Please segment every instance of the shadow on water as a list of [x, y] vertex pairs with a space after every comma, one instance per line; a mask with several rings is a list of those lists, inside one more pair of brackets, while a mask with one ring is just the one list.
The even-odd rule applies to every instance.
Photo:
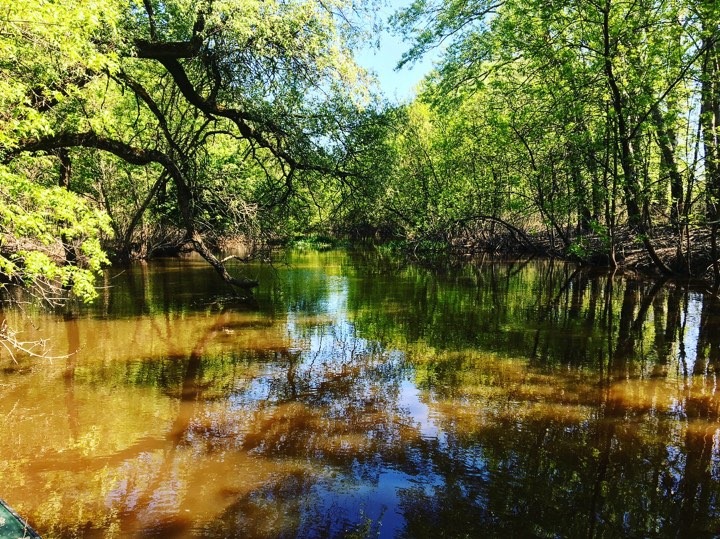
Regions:
[[[716, 388], [720, 338], [720, 303], [683, 285], [602, 273], [551, 261], [480, 261], [430, 270], [375, 252], [294, 253], [288, 266], [254, 269], [263, 283], [252, 306], [231, 301], [210, 270], [189, 261], [140, 266], [115, 277], [98, 307], [66, 317], [39, 315], [35, 322], [61, 350], [78, 351], [65, 360], [47, 364], [3, 361], [0, 377], [0, 422], [10, 435], [0, 440], [2, 495], [47, 537], [485, 537], [596, 537], [711, 536], [720, 533], [720, 411]], [[4, 316], [21, 326], [21, 314], [5, 311]]]

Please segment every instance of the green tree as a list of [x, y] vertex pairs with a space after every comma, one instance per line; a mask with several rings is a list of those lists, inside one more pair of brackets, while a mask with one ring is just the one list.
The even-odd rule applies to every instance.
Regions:
[[[715, 4], [665, 0], [577, 2], [573, 0], [480, 2], [419, 0], [393, 17], [394, 26], [413, 42], [401, 63], [414, 61], [435, 46], [450, 44], [436, 73], [428, 79], [422, 99], [429, 99], [440, 114], [453, 116], [466, 103], [475, 103], [491, 112], [476, 112], [472, 122], [465, 120], [466, 133], [493, 116], [506, 131], [503, 137], [489, 137], [485, 146], [502, 142], [503, 148], [483, 167], [495, 174], [504, 168], [517, 174], [512, 196], [500, 201], [495, 211], [504, 212], [520, 196], [532, 202], [529, 208], [565, 252], [584, 257], [597, 250], [614, 264], [619, 234], [624, 234], [623, 250], [632, 250], [637, 241], [651, 265], [663, 273], [704, 271], [702, 262], [691, 265], [692, 249], [702, 257], [702, 247], [691, 245], [690, 225], [703, 225], [694, 202], [705, 189], [710, 224], [713, 223], [713, 157], [716, 146], [713, 108], [715, 100], [714, 52], [719, 33]], [[455, 142], [464, 145], [475, 138], [455, 133]], [[698, 148], [698, 116], [704, 149]], [[664, 248], [670, 236], [675, 250]], [[532, 220], [514, 221], [525, 228]], [[706, 165], [698, 166], [698, 159], [704, 155]]]
[[706, 197], [707, 217], [711, 231], [711, 243], [715, 288], [720, 287], [720, 254], [717, 237], [720, 215], [718, 204], [720, 197], [720, 120], [720, 48], [717, 43], [720, 38], [720, 7], [714, 2], [701, 0], [690, 4], [699, 21], [701, 61], [700, 76], [700, 120], [703, 144], [704, 165], [706, 184]]
[[101, 51], [91, 43], [93, 36], [102, 33], [111, 39], [118, 15], [114, 5], [73, 1], [58, 5], [41, 2], [3, 2], [0, 37], [1, 56], [0, 65], [0, 147], [6, 159], [0, 166], [0, 273], [7, 279], [35, 286], [35, 291], [47, 300], [57, 297], [56, 287], [70, 288], [80, 298], [87, 300], [94, 298], [93, 277], [107, 259], [100, 247], [100, 238], [109, 231], [107, 216], [94, 210], [91, 204], [64, 188], [64, 176], [67, 172], [65, 154], [55, 157], [48, 155], [34, 160], [20, 159], [8, 166], [8, 154], [25, 138], [46, 136], [52, 133], [51, 109], [61, 103], [69, 101], [88, 84], [87, 71], [107, 68], [115, 62], [115, 54]]
[[[346, 14], [354, 6], [340, 2], [245, 2], [237, 0], [212, 0], [129, 3], [120, 0], [98, 4], [80, 2], [57, 9], [40, 2], [27, 2], [19, 12], [9, 11], [7, 24], [16, 30], [3, 34], [7, 49], [15, 48], [0, 73], [5, 86], [6, 103], [15, 116], [7, 119], [2, 149], [6, 165], [16, 167], [19, 157], [34, 164], [58, 152], [84, 162], [86, 172], [98, 167], [96, 152], [118, 159], [101, 158], [123, 172], [85, 192], [102, 199], [108, 212], [117, 217], [114, 224], [121, 251], [128, 255], [138, 226], [150, 208], [155, 219], [183, 230], [183, 236], [231, 285], [254, 287], [255, 281], [230, 275], [207, 241], [219, 233], [251, 222], [255, 202], [272, 208], [326, 176], [351, 177], [357, 155], [345, 145], [355, 125], [372, 103], [362, 71], [352, 62], [351, 47], [359, 32]], [[52, 28], [54, 18], [63, 18], [62, 27]], [[81, 180], [73, 185], [88, 188], [88, 181]], [[110, 188], [119, 181], [127, 187]]]

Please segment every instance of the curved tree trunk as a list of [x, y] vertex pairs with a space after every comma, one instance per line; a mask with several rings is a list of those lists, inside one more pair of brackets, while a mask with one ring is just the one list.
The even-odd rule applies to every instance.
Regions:
[[157, 195], [165, 186], [169, 178], [167, 172], [163, 171], [151, 188], [141, 206], [137, 209], [123, 235], [120, 255], [121, 259], [128, 261], [131, 257], [132, 245], [132, 237], [145, 212], [153, 200]]
[[21, 141], [17, 148], [6, 154], [6, 161], [10, 161], [21, 152], [49, 151], [63, 148], [76, 147], [82, 147], [93, 148], [109, 152], [132, 164], [143, 165], [154, 163], [161, 165], [169, 177], [174, 181], [177, 192], [177, 200], [188, 237], [196, 250], [219, 274], [225, 282], [236, 287], [248, 290], [259, 285], [256, 280], [234, 277], [227, 270], [225, 266], [207, 247], [196, 229], [191, 206], [191, 193], [186, 179], [183, 173], [173, 161], [164, 153], [157, 150], [147, 150], [131, 146], [121, 141], [110, 139], [100, 136], [93, 132], [84, 133], [66, 133], [40, 138], [31, 138]]
[[456, 221], [454, 226], [463, 225], [472, 221], [488, 221], [502, 225], [505, 228], [515, 237], [516, 241], [519, 239], [531, 250], [535, 250], [535, 247], [532, 241], [523, 231], [500, 218], [490, 215], [484, 215], [480, 214]]

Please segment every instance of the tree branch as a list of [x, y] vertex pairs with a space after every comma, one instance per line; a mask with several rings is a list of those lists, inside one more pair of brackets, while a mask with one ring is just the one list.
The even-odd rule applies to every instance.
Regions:
[[191, 205], [192, 198], [187, 179], [183, 173], [169, 156], [159, 150], [147, 150], [131, 146], [121, 141], [100, 136], [93, 132], [84, 133], [63, 133], [41, 138], [30, 138], [20, 141], [18, 147], [7, 152], [3, 161], [9, 162], [22, 152], [50, 151], [62, 148], [73, 147], [82, 147], [93, 148], [109, 152], [132, 164], [138, 165], [159, 164], [173, 180], [176, 186], [178, 203], [188, 236], [196, 251], [218, 272], [225, 282], [232, 285], [246, 290], [258, 286], [258, 281], [244, 278], [236, 278], [229, 274], [223, 263], [208, 249], [195, 227]]

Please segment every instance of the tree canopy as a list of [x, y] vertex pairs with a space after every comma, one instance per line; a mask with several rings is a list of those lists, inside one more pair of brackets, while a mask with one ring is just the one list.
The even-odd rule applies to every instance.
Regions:
[[[394, 24], [412, 43], [401, 63], [414, 61], [432, 48], [443, 46], [445, 52], [437, 70], [428, 79], [406, 122], [416, 146], [422, 144], [428, 151], [409, 151], [418, 159], [399, 162], [396, 177], [429, 179], [434, 175], [418, 171], [419, 154], [425, 156], [425, 167], [443, 171], [430, 196], [414, 196], [418, 219], [403, 217], [416, 237], [433, 238], [449, 233], [461, 241], [484, 236], [489, 226], [503, 225], [523, 242], [537, 232], [550, 240], [549, 250], [582, 259], [598, 258], [614, 265], [628, 259], [631, 252], [640, 252], [645, 265], [663, 273], [701, 276], [710, 264], [718, 284], [717, 215], [719, 97], [718, 88], [718, 39], [720, 35], [720, 9], [716, 2], [688, 0], [513, 1], [417, 0], [394, 16]], [[448, 192], [445, 186], [452, 186], [452, 213], [434, 205]], [[437, 230], [426, 230], [433, 218], [447, 218]], [[406, 148], [406, 130], [394, 143]], [[392, 193], [401, 193], [406, 182], [400, 181]], [[390, 208], [387, 219], [395, 219], [396, 213]], [[449, 228], [462, 222], [462, 230]], [[428, 139], [420, 133], [434, 132]]]
[[397, 107], [380, 102], [366, 73], [353, 61], [353, 48], [369, 36], [363, 29], [374, 8], [366, 2], [298, 0], [76, 0], [62, 3], [2, 0], [0, 28], [0, 198], [0, 272], [6, 279], [37, 284], [70, 288], [81, 297], [92, 298], [92, 276], [107, 259], [146, 257], [188, 245], [204, 257], [228, 283], [250, 289], [255, 281], [228, 272], [217, 247], [228, 236], [271, 239], [311, 232], [397, 239], [411, 246], [495, 250], [520, 248], [613, 265], [631, 263], [663, 273], [705, 277], [720, 285], [718, 234], [720, 186], [720, 7], [711, 0], [559, 0], [550, 2], [505, 0], [417, 0], [395, 14], [390, 23], [411, 42], [400, 63], [414, 62], [433, 48], [442, 47], [442, 59], [413, 102]]
[[[188, 241], [229, 283], [243, 287], [254, 286], [251, 280], [230, 275], [208, 244], [220, 233], [252, 231], [258, 212], [285, 211], [287, 199], [303, 200], [320, 179], [331, 176], [350, 184], [357, 168], [357, 129], [372, 116], [373, 100], [364, 72], [352, 61], [351, 47], [361, 31], [352, 22], [355, 6], [346, 2], [213, 0], [144, 1], [114, 0], [99, 2], [80, 0], [57, 4], [38, 1], [2, 3], [0, 91], [4, 114], [1, 119], [2, 193], [6, 206], [1, 223], [3, 238], [2, 273], [10, 278], [34, 281], [36, 261], [42, 252], [46, 267], [74, 268], [64, 280], [85, 297], [92, 296], [80, 276], [97, 269], [104, 257], [96, 241], [109, 232], [108, 216], [112, 225], [116, 255], [127, 258], [164, 244], [174, 229], [176, 241]], [[26, 204], [10, 205], [14, 192], [34, 190]], [[64, 244], [65, 260], [51, 254], [53, 239]], [[56, 208], [47, 216], [37, 199]], [[13, 249], [10, 243], [20, 237], [27, 241]], [[20, 214], [43, 223], [28, 225]]]

